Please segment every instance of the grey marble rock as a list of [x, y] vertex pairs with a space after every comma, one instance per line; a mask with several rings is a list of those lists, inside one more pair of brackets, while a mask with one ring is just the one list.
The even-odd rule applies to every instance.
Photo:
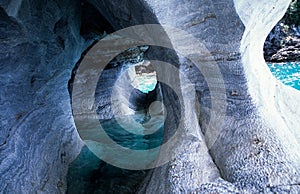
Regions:
[[[299, 92], [276, 81], [265, 64], [262, 50], [265, 38], [286, 11], [289, 1], [283, 0], [253, 1], [237, 0], [201, 1], [167, 0], [163, 1], [149, 0], [127, 0], [121, 1], [101, 0], [89, 0], [90, 4], [103, 16], [103, 25], [92, 27], [94, 33], [80, 34], [82, 7], [81, 1], [11, 0], [0, 1], [0, 92], [0, 191], [4, 193], [64, 193], [66, 189], [66, 176], [68, 165], [79, 153], [83, 144], [77, 132], [72, 111], [68, 85], [73, 69], [84, 51], [97, 39], [107, 32], [139, 24], [161, 24], [163, 33], [158, 32], [160, 40], [159, 44], [181, 49], [182, 53], [159, 48], [148, 51], [147, 57], [171, 62], [177, 71], [172, 72], [166, 64], [155, 67], [159, 79], [167, 80], [173, 87], [161, 86], [162, 99], [169, 112], [165, 125], [164, 142], [168, 142], [176, 131], [176, 138], [168, 153], [161, 151], [157, 157], [158, 161], [168, 155], [173, 159], [161, 166], [151, 170], [139, 188], [138, 193], [273, 193], [298, 193], [300, 180], [300, 134], [299, 130], [300, 96]], [[113, 66], [112, 72], [104, 75], [106, 82], [115, 81], [119, 70]], [[100, 88], [101, 102], [108, 103], [110, 96], [106, 94], [106, 88]], [[95, 69], [82, 73], [85, 81], [89, 82], [89, 74]], [[82, 98], [81, 90], [71, 94]], [[184, 30], [189, 36], [180, 36], [180, 30]], [[205, 49], [194, 49], [200, 42]], [[90, 115], [78, 113], [84, 119]], [[167, 25], [178, 29], [171, 31]], [[108, 55], [109, 51], [100, 54]], [[121, 90], [128, 89], [125, 85]], [[174, 90], [180, 92], [177, 96]]]
[[[0, 69], [1, 81], [0, 104], [0, 116], [1, 120], [0, 129], [0, 193], [63, 193], [66, 188], [66, 176], [68, 165], [79, 153], [82, 145], [77, 133], [72, 115], [68, 90], [68, 82], [74, 65], [79, 59], [81, 54], [90, 43], [86, 42], [81, 38], [78, 26], [80, 25], [79, 9], [80, 3], [72, 1], [1, 1], [0, 13], [1, 17], [0, 33], [1, 38], [0, 45], [0, 58], [1, 62]], [[14, 14], [9, 10], [16, 8]]]

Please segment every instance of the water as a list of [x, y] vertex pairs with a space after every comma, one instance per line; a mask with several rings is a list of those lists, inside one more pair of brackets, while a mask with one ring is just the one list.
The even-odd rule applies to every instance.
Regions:
[[[141, 124], [143, 120], [137, 117], [144, 117], [141, 115], [135, 115], [131, 116], [132, 117], [137, 121], [140, 121], [141, 123], [137, 122], [136, 124], [129, 123], [128, 119], [124, 116], [118, 123], [115, 119], [106, 120], [101, 122], [102, 126], [109, 137], [121, 146], [136, 150], [145, 150], [154, 148], [159, 147], [162, 143], [162, 139], [164, 131], [163, 124], [163, 118], [157, 118], [160, 120], [156, 123], [151, 123], [150, 125], [155, 128], [155, 132], [153, 134], [145, 135], [140, 135], [144, 129], [145, 131], [145, 129], [142, 124]], [[131, 131], [139, 132], [139, 134], [135, 134], [131, 133], [127, 130], [125, 130], [130, 128]], [[123, 126], [124, 127], [120, 126], [119, 122], [123, 122]]]
[[[106, 163], [97, 157], [96, 157], [85, 145], [77, 158], [70, 164], [67, 177], [68, 188], [67, 193], [74, 194], [80, 193], [85, 194], [97, 193], [98, 194], [130, 194], [137, 190], [141, 182], [145, 177], [148, 171], [144, 170], [135, 171], [118, 168]], [[102, 120], [100, 122], [107, 135], [115, 142], [124, 147], [137, 150], [144, 150], [160, 146], [163, 140], [164, 127], [163, 122], [164, 124], [163, 116], [157, 116], [150, 119], [145, 119], [144, 113], [139, 115], [124, 116], [119, 118], [119, 122], [116, 119]], [[131, 126], [131, 130], [140, 132], [147, 123], [157, 130], [153, 134], [147, 135], [140, 135], [132, 134], [125, 129]], [[136, 121], [136, 124], [132, 124], [132, 122], [128, 122], [129, 118], [131, 118]], [[126, 123], [125, 128], [122, 128], [118, 122]]]
[[135, 88], [136, 88], [143, 92], [143, 93], [147, 93], [154, 90], [156, 86], [157, 82], [156, 73], [146, 73], [148, 74], [136, 75], [136, 76], [133, 84]]
[[[272, 63], [267, 65], [270, 69], [272, 73], [277, 79], [281, 81], [285, 84], [289, 86], [293, 87], [298, 90], [300, 90], [300, 62], [296, 62], [291, 63]], [[137, 76], [136, 78], [137, 86], [136, 88], [145, 93], [147, 93], [150, 91], [154, 90], [155, 87], [157, 83], [156, 78], [156, 73], [155, 75], [149, 74], [145, 74], [147, 75]]]
[[95, 194], [93, 193], [102, 194], [129, 194], [134, 193], [134, 191], [138, 189], [139, 185], [146, 175], [148, 171], [137, 171], [127, 170], [115, 167], [104, 162], [97, 157], [85, 146], [84, 146], [79, 156], [72, 163], [69, 168], [67, 179], [68, 184], [67, 193], [70, 194]]
[[146, 93], [147, 93], [154, 90], [156, 86], [157, 83], [156, 78], [156, 77], [149, 75], [144, 76], [146, 77], [147, 81], [142, 80], [144, 79], [146, 79], [141, 76], [139, 76], [137, 77], [139, 84], [137, 88], [138, 89], [143, 92]]
[[286, 85], [290, 86], [298, 90], [300, 90], [300, 63], [298, 62], [296, 63], [285, 63], [275, 64], [277, 63], [272, 64], [268, 64], [268, 66], [275, 77]]

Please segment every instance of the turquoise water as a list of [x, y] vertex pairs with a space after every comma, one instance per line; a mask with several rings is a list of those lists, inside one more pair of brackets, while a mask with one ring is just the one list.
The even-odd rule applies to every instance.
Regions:
[[270, 69], [272, 73], [277, 79], [281, 81], [286, 85], [290, 86], [298, 90], [300, 90], [300, 63], [298, 62], [296, 63], [281, 63], [277, 64], [277, 63], [272, 64], [268, 64], [268, 66]]
[[[281, 81], [285, 84], [294, 88], [298, 90], [300, 90], [300, 62], [296, 62], [291, 63], [272, 63], [267, 65], [270, 69], [272, 73], [277, 79]], [[143, 92], [146, 93], [155, 89], [157, 82], [154, 76], [152, 75], [147, 75], [145, 76], [141, 76], [137, 77], [139, 85], [138, 84], [138, 89]]]
[[145, 83], [142, 83], [140, 84], [138, 89], [144, 93], [147, 93], [154, 90], [156, 86], [156, 83], [154, 82], [149, 84]]
[[[142, 125], [131, 125], [129, 122], [128, 125], [125, 129], [120, 126], [118, 122], [114, 119], [109, 119], [111, 120], [106, 120], [100, 122], [107, 135], [115, 142], [121, 146], [136, 150], [145, 150], [154, 148], [159, 147], [162, 143], [162, 138], [164, 133], [163, 120], [159, 123], [157, 124], [161, 124], [156, 128], [157, 130], [153, 134], [145, 135], [139, 135], [130, 133], [126, 128], [130, 127], [132, 131], [138, 131], [145, 130]], [[138, 119], [140, 120], [137, 115], [133, 115], [135, 116], [131, 116], [137, 121]], [[128, 120], [124, 117], [122, 122], [128, 122]], [[154, 126], [155, 128], [155, 124], [153, 124]]]
[[148, 74], [141, 76], [137, 76], [136, 79], [137, 84], [138, 82], [137, 89], [138, 89], [144, 93], [147, 93], [154, 90], [156, 86], [157, 82], [156, 77], [156, 75], [149, 74], [147, 75]]
[[[138, 170], [138, 171], [122, 169], [106, 163], [97, 157], [85, 146], [84, 146], [77, 158], [70, 164], [67, 177], [67, 193], [72, 194], [88, 194], [92, 193], [103, 194], [131, 194], [137, 189], [140, 183], [145, 177], [148, 171], [146, 170]], [[106, 132], [107, 135], [118, 144], [129, 149], [141, 150], [145, 150], [157, 147], [161, 145], [163, 140], [164, 126], [162, 117], [161, 122], [151, 125], [158, 129], [155, 133], [148, 135], [137, 135], [129, 132], [120, 125], [116, 119], [104, 120], [100, 120], [101, 125]], [[142, 115], [135, 115], [129, 116], [142, 125], [135, 126], [131, 124], [131, 130], [141, 130], [141, 126], [152, 120], [145, 120], [145, 115], [141, 114]], [[127, 116], [123, 116], [119, 121], [128, 122]]]
[[67, 194], [95, 194], [93, 193], [102, 194], [130, 194], [134, 192], [138, 187], [140, 182], [144, 179], [148, 171], [145, 170], [137, 171], [128, 170], [115, 167], [104, 162], [97, 157], [85, 146], [84, 146], [81, 151], [79, 156], [72, 163], [69, 168], [67, 178], [68, 185], [67, 186]]
[[[267, 65], [270, 69], [272, 73], [277, 79], [281, 81], [286, 85], [290, 86], [298, 90], [300, 90], [300, 62], [296, 62], [291, 63], [272, 63]], [[143, 92], [148, 93], [150, 91], [154, 90], [157, 83], [155, 79], [152, 78], [154, 77], [150, 75], [146, 76], [148, 75], [144, 76], [137, 77], [139, 85], [138, 84], [138, 89]]]

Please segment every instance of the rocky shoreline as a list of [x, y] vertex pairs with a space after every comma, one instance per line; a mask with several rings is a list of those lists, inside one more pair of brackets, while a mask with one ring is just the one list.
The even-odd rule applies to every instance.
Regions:
[[270, 33], [266, 40], [265, 44], [264, 45], [264, 56], [266, 61], [269, 62], [293, 62], [300, 61], [300, 26], [297, 27], [284, 25], [283, 23], [278, 23]]

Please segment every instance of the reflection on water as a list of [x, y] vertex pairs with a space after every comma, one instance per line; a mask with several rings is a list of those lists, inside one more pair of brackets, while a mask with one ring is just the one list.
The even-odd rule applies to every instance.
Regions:
[[269, 67], [272, 73], [277, 79], [282, 81], [283, 83], [287, 85], [295, 88], [299, 90], [300, 90], [300, 64], [299, 62], [297, 63], [288, 63], [272, 64], [268, 64]]

